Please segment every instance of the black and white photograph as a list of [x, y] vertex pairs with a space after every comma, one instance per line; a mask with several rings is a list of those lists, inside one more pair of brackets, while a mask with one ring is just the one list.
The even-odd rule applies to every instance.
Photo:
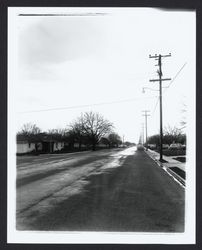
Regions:
[[33, 7], [8, 7], [8, 196], [8, 211], [7, 230], [9, 243], [74, 243], [187, 244], [195, 244], [195, 150], [196, 32], [196, 11], [133, 7], [127, 8], [113, 8]]

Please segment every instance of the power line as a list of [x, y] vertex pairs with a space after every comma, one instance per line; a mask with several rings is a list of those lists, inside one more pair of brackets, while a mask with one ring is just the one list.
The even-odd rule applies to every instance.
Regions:
[[[166, 91], [171, 85], [177, 77], [181, 72], [187, 63], [188, 62], [184, 63], [184, 64], [176, 74], [173, 78], [169, 85], [166, 89], [165, 91], [164, 89], [164, 94]], [[153, 116], [155, 111], [156, 111], [156, 108], [158, 104], [159, 100], [159, 98], [158, 98], [154, 108], [152, 112], [152, 116]]]
[[184, 64], [176, 74], [170, 83], [167, 88], [168, 89], [177, 77], [183, 69], [187, 63], [186, 61]]
[[[143, 98], [136, 98], [123, 100], [110, 102], [100, 103], [88, 104], [84, 105], [70, 106], [66, 107], [52, 108], [47, 109], [33, 110], [18, 112], [19, 114], [34, 113], [42, 112], [55, 111], [70, 109], [80, 108], [87, 107], [95, 106], [108, 105], [112, 104], [128, 102], [135, 101], [139, 99], [147, 99], [156, 98], [154, 97], [145, 97]], [[169, 88], [170, 86], [174, 81], [180, 73], [187, 63], [185, 63], [176, 74], [170, 83], [168, 87]], [[153, 115], [156, 109], [157, 105], [159, 101], [159, 98], [156, 103], [153, 111], [152, 114]]]
[[17, 112], [21, 114], [30, 113], [35, 113], [42, 112], [55, 111], [71, 109], [87, 107], [97, 106], [106, 105], [115, 104], [119, 103], [130, 102], [135, 101], [141, 99], [151, 99], [156, 97], [145, 97], [143, 98], [138, 98], [128, 99], [116, 101], [108, 102], [98, 103], [82, 105], [69, 106], [65, 107], [53, 108], [44, 109], [36, 110], [25, 111], [19, 112]]
[[42, 16], [46, 16], [44, 17], [49, 16], [47, 17], [52, 16], [71, 16], [69, 17], [74, 16], [72, 17], [77, 16], [98, 16], [109, 15], [106, 13], [63, 13], [59, 14], [51, 13], [28, 13], [30, 14], [20, 13], [22, 14], [18, 14], [18, 16], [30, 16], [34, 17], [37, 16], [35, 17]]
[[158, 98], [156, 103], [152, 112], [152, 117], [154, 114], [154, 113], [156, 110], [159, 100], [159, 98]]
[[182, 130], [187, 127], [186, 126], [186, 125], [182, 127], [179, 129]]

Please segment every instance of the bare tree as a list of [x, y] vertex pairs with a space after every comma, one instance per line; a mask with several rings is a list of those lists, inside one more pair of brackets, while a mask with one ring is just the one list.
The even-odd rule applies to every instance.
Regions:
[[66, 132], [66, 130], [61, 128], [57, 129], [49, 129], [48, 131], [48, 135], [52, 137], [54, 139], [62, 140], [65, 136]]
[[117, 133], [111, 133], [110, 135], [109, 133], [108, 139], [109, 141], [111, 146], [114, 147], [114, 146], [117, 147], [122, 143], [121, 138]]
[[180, 124], [182, 126], [181, 130], [182, 129], [186, 128], [187, 122], [187, 106], [184, 102], [183, 105], [182, 103], [183, 107], [181, 110], [182, 116]]
[[79, 150], [81, 150], [81, 145], [83, 141], [84, 137], [83, 129], [82, 128], [82, 124], [80, 120], [80, 117], [79, 119], [75, 121], [69, 125], [71, 133], [74, 138], [74, 140], [76, 140], [79, 144]]
[[66, 130], [62, 128], [58, 128], [56, 129], [49, 129], [48, 132], [50, 134], [57, 134], [64, 135], [66, 131]]
[[[163, 143], [166, 144], [179, 143], [185, 144], [186, 142], [186, 135], [181, 132], [181, 130], [175, 127], [171, 127], [169, 126], [165, 128], [164, 129]], [[151, 144], [155, 144], [159, 146], [159, 133], [158, 135], [154, 135], [149, 137], [148, 139], [148, 143]]]
[[164, 140], [169, 144], [174, 143], [180, 143], [185, 144], [186, 142], [186, 135], [182, 133], [181, 129], [179, 129], [175, 127], [171, 128], [169, 125], [165, 130], [164, 136]]
[[89, 112], [85, 112], [87, 113], [82, 114], [80, 118], [78, 119], [78, 123], [81, 129], [83, 135], [87, 137], [91, 144], [92, 145], [92, 149], [95, 150], [96, 148], [96, 146], [101, 138], [102, 137], [108, 133], [110, 133], [113, 126], [112, 123], [105, 119], [104, 118], [103, 116], [98, 113]]
[[21, 131], [18, 132], [18, 134], [26, 135], [27, 136], [36, 135], [40, 133], [41, 133], [41, 129], [40, 128], [35, 125], [37, 124], [28, 123], [26, 125], [25, 123], [22, 127]]
[[109, 142], [108, 138], [104, 137], [102, 137], [99, 142], [102, 144], [103, 144], [107, 147], [110, 148], [110, 140]]
[[17, 136], [22, 135], [26, 137], [28, 141], [34, 141], [35, 145], [35, 150], [37, 153], [39, 145], [39, 144], [38, 140], [40, 139], [39, 136], [40, 132], [41, 134], [41, 130], [36, 124], [28, 123], [26, 124], [24, 124], [22, 128], [17, 134]]

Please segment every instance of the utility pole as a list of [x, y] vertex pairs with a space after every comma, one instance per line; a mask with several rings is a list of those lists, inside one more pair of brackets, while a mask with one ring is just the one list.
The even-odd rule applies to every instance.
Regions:
[[169, 57], [171, 56], [171, 53], [167, 55], [163, 55], [159, 54], [160, 55], [155, 54], [154, 56], [149, 55], [149, 58], [155, 58], [153, 59], [158, 60], [158, 64], [155, 66], [159, 66], [159, 70], [158, 68], [157, 72], [159, 76], [159, 79], [151, 79], [150, 82], [159, 82], [159, 91], [160, 109], [160, 159], [159, 159], [162, 163], [163, 159], [162, 155], [163, 151], [163, 146], [162, 148], [163, 140], [163, 125], [162, 108], [162, 81], [172, 80], [170, 79], [172, 78], [166, 78], [162, 79], [162, 58]]
[[144, 147], [144, 123], [142, 123], [142, 144]]
[[145, 116], [145, 129], [146, 135], [145, 140], [146, 146], [146, 150], [148, 150], [147, 141], [147, 117], [151, 115], [147, 113], [151, 112], [148, 110], [143, 110], [145, 111], [141, 111], [144, 112], [143, 116]]

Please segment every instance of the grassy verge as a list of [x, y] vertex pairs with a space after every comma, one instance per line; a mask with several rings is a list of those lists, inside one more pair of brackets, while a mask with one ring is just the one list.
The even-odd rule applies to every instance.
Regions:
[[[186, 150], [182, 149], [171, 149], [173, 150], [169, 149], [164, 149], [163, 151], [163, 155], [168, 156], [175, 156], [186, 155]], [[159, 150], [155, 150], [155, 151], [159, 153]]]
[[187, 162], [186, 161], [186, 157], [174, 157], [176, 158], [172, 158], [183, 163]]

